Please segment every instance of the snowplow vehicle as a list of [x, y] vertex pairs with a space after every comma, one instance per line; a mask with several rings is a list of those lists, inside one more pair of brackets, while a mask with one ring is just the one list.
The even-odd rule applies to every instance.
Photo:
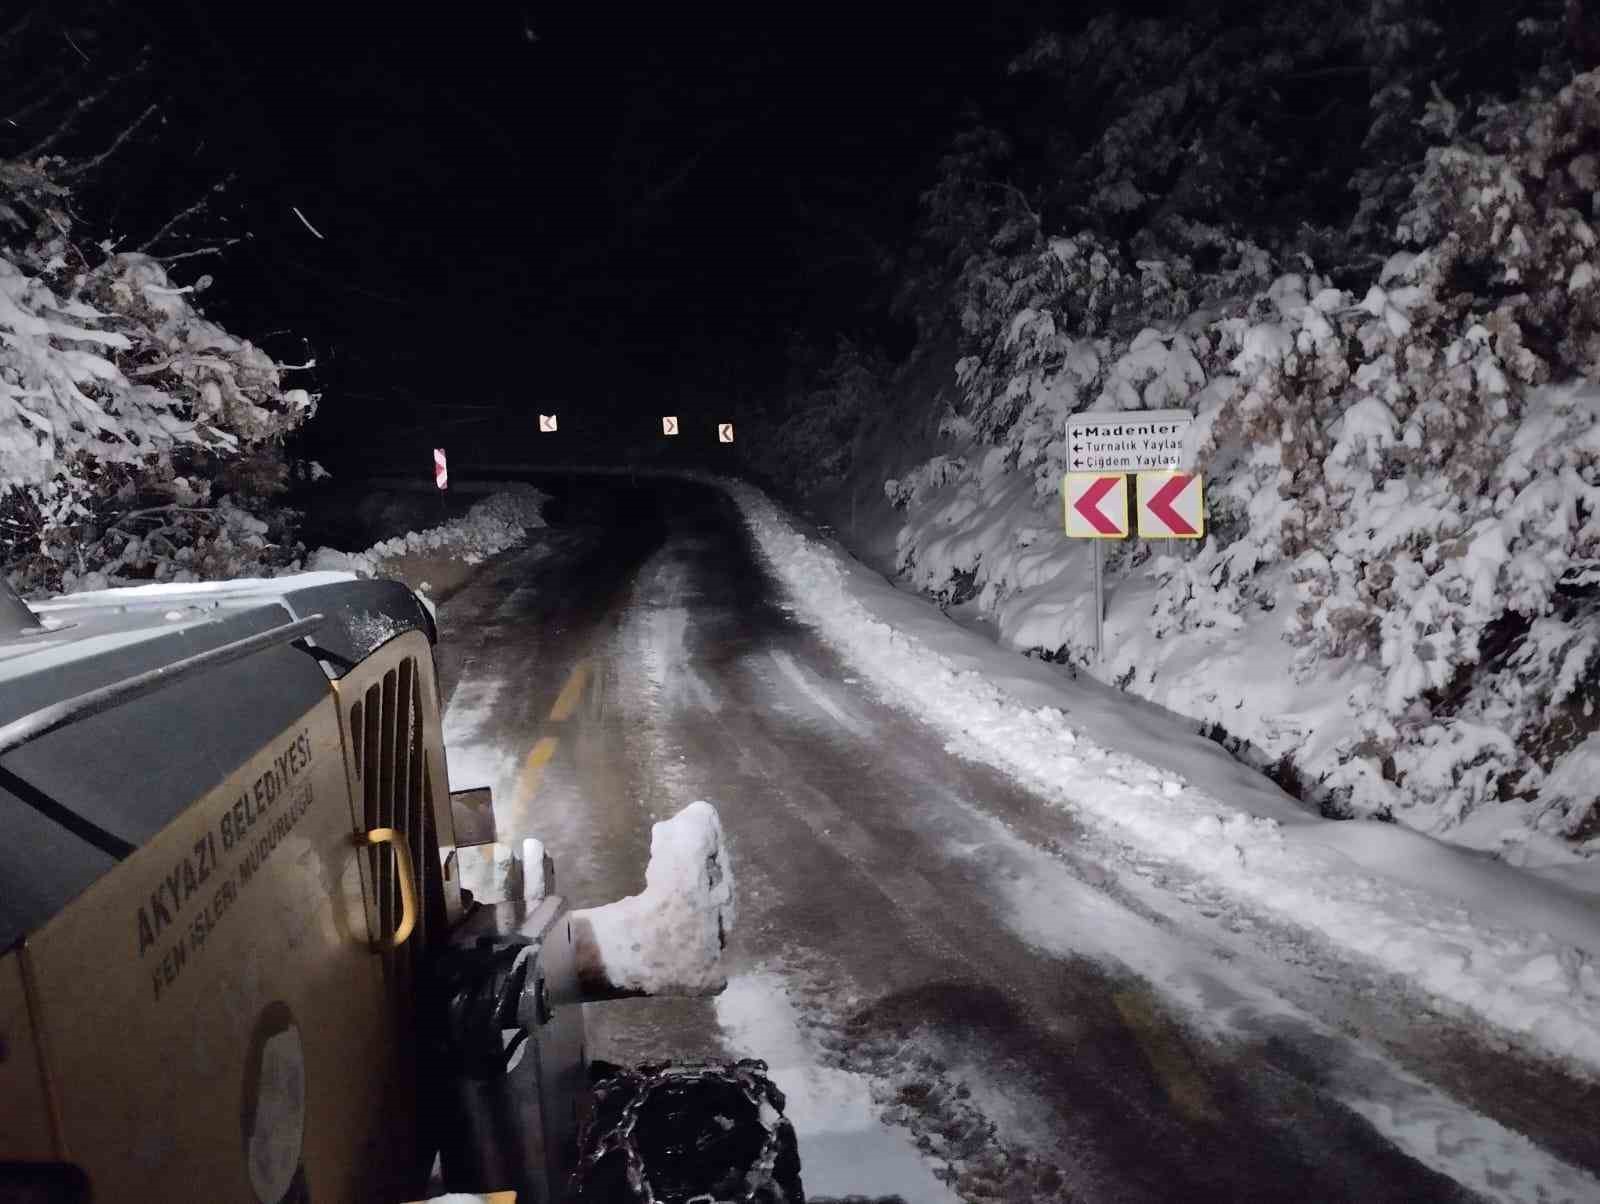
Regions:
[[[720, 828], [709, 806], [686, 810], [673, 843], [701, 864], [697, 898], [660, 911], [704, 930], [649, 933], [649, 906], [603, 917], [570, 911], [540, 845], [498, 842], [487, 789], [451, 792], [442, 740], [432, 612], [402, 583], [313, 574], [270, 581], [108, 590], [27, 607], [0, 581], [0, 1201], [103, 1201], [413, 1201], [450, 1191], [523, 1202], [689, 1198], [801, 1199], [793, 1134], [759, 1062], [715, 1069], [653, 1066], [594, 1082], [580, 1004], [665, 987], [609, 974], [603, 934], [627, 924], [630, 950], [658, 941], [701, 947], [698, 990], [724, 939]], [[715, 1118], [693, 1101], [712, 1092]]]

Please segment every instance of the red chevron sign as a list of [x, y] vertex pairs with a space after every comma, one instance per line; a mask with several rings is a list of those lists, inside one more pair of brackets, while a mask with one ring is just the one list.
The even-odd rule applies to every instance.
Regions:
[[1084, 473], [1067, 473], [1063, 480], [1063, 493], [1066, 534], [1072, 538], [1125, 539], [1129, 533], [1127, 510], [1127, 477], [1122, 474]]
[[1138, 532], [1141, 538], [1169, 538], [1200, 539], [1204, 533], [1204, 513], [1203, 484], [1199, 474], [1179, 472], [1151, 472], [1137, 474], [1137, 500]]

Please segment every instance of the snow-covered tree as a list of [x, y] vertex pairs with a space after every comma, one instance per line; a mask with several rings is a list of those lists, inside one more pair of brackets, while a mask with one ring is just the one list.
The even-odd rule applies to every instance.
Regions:
[[[40, 66], [36, 76], [13, 76], [11, 99], [28, 122], [11, 121], [19, 152], [0, 161], [0, 565], [26, 589], [60, 589], [109, 579], [220, 575], [288, 563], [296, 552], [282, 516], [263, 503], [286, 482], [281, 439], [314, 412], [314, 395], [291, 384], [285, 365], [205, 317], [198, 302], [213, 278], [196, 271], [185, 284], [174, 279], [168, 264], [201, 262], [192, 251], [173, 253], [172, 232], [204, 210], [204, 196], [127, 248], [115, 232], [94, 241], [83, 233], [90, 223], [76, 212], [80, 190], [117, 164], [137, 165], [153, 109], [116, 103], [117, 80], [88, 81]], [[28, 46], [26, 17], [3, 43], [11, 61]], [[86, 114], [113, 117], [86, 133]], [[69, 28], [70, 49], [82, 53]]]
[[841, 337], [832, 354], [821, 363], [817, 377], [790, 399], [786, 416], [774, 424], [751, 453], [754, 466], [768, 478], [805, 491], [825, 482], [841, 480], [851, 467], [855, 438], [864, 418], [882, 407], [891, 369], [881, 352]]
[[[1188, 408], [1196, 413], [1195, 448], [1207, 480], [1208, 538], [1186, 556], [1125, 552], [1119, 569], [1152, 577], [1155, 635], [1200, 649], [1215, 631], [1260, 632], [1307, 683], [1340, 673], [1349, 684], [1337, 733], [1305, 749], [1274, 747], [1337, 804], [1444, 828], [1497, 799], [1535, 801], [1534, 823], [1580, 837], [1600, 824], [1600, 684], [1600, 200], [1600, 74], [1583, 67], [1583, 6], [1402, 4], [1395, 0], [1315, 0], [1302, 6], [1183, 5], [1165, 19], [1101, 16], [1078, 30], [1041, 38], [1013, 64], [1012, 93], [957, 137], [927, 198], [926, 238], [942, 248], [904, 294], [943, 316], [919, 315], [918, 328], [955, 351], [958, 405], [942, 425], [953, 446], [885, 486], [908, 520], [899, 543], [902, 568], [929, 590], [970, 592], [999, 614], [1017, 597], [1037, 595], [1044, 536], [1034, 523], [1016, 524], [1015, 548], [952, 533], [1026, 476], [1042, 511], [1052, 509], [1065, 463], [1064, 418], [1083, 409]], [[1044, 647], [1051, 656], [1083, 657], [1083, 646]]]

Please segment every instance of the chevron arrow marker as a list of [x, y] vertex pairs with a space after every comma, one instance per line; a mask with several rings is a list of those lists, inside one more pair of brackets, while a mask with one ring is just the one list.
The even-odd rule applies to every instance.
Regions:
[[1082, 495], [1073, 502], [1074, 509], [1098, 532], [1103, 535], [1118, 535], [1120, 530], [1117, 524], [1097, 509], [1104, 496], [1117, 485], [1116, 477], [1105, 477], [1098, 480]]
[[1203, 484], [1199, 474], [1178, 472], [1139, 473], [1137, 483], [1139, 534], [1142, 538], [1183, 538], [1196, 539], [1203, 537], [1204, 517]]
[[1127, 477], [1119, 473], [1067, 473], [1063, 481], [1063, 493], [1065, 505], [1065, 532], [1070, 538], [1126, 538], [1128, 534], [1127, 511]]

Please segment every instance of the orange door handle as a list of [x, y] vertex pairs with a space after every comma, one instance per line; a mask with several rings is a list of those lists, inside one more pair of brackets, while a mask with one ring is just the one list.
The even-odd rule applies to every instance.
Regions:
[[416, 888], [413, 865], [408, 842], [403, 832], [393, 828], [375, 828], [357, 836], [359, 840], [368, 845], [390, 844], [395, 858], [401, 896], [401, 917], [392, 936], [387, 940], [386, 949], [399, 949], [410, 936], [415, 928], [417, 913]]

